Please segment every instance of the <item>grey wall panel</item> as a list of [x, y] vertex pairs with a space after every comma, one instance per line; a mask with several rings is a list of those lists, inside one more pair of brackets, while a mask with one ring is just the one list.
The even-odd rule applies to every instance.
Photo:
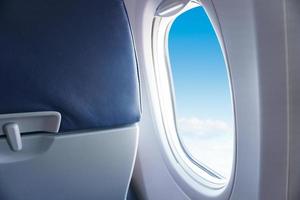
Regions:
[[289, 143], [290, 147], [289, 162], [289, 189], [288, 194], [289, 200], [296, 200], [300, 199], [300, 157], [299, 153], [300, 149], [300, 131], [299, 127], [300, 115], [300, 69], [299, 65], [300, 61], [300, 28], [299, 24], [300, 16], [300, 0], [286, 0], [286, 14], [287, 36], [288, 57], [289, 81], [289, 95], [290, 93], [289, 106], [290, 106], [289, 111], [290, 116], [289, 121], [290, 128]]

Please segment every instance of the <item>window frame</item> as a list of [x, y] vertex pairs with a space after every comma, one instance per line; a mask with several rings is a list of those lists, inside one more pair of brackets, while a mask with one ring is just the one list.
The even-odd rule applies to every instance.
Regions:
[[[184, 172], [192, 178], [195, 182], [211, 189], [223, 189], [231, 179], [235, 167], [234, 164], [236, 156], [235, 154], [236, 144], [235, 119], [234, 120], [234, 128], [233, 132], [234, 136], [233, 153], [233, 160], [231, 172], [231, 176], [226, 180], [224, 177], [208, 167], [203, 163], [201, 163], [194, 158], [184, 145], [180, 138], [180, 134], [177, 129], [176, 112], [175, 104], [176, 106], [175, 90], [172, 78], [171, 66], [169, 58], [168, 37], [172, 25], [178, 16], [187, 11], [198, 6], [203, 6], [198, 3], [193, 2], [188, 4], [185, 8], [175, 15], [170, 17], [155, 17], [152, 30], [152, 49], [154, 65], [155, 76], [161, 114], [163, 123], [164, 133], [166, 136], [168, 144], [173, 156], [178, 164], [183, 168]], [[230, 74], [226, 58], [222, 44], [218, 36], [219, 43], [221, 47], [228, 74], [227, 73], [229, 85], [231, 100], [233, 103], [233, 99]], [[232, 112], [235, 118], [234, 106], [232, 102]], [[218, 37], [217, 31], [216, 33]]]

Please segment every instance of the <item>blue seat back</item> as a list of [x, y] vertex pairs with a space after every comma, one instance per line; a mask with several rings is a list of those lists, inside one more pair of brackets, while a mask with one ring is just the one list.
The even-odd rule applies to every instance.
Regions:
[[61, 131], [114, 127], [137, 122], [140, 117], [140, 107], [137, 65], [130, 27], [124, 5], [122, 0], [30, 0], [25, 1], [15, 0], [3, 0], [0, 4], [0, 89], [1, 93], [0, 104], [0, 114], [42, 111], [57, 111], [61, 113], [62, 117]]

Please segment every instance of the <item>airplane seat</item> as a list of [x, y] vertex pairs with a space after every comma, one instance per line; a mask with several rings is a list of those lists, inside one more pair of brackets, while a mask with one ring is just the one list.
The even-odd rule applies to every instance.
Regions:
[[140, 117], [140, 100], [138, 71], [131, 31], [123, 0], [29, 0], [25, 1], [13, 0], [2, 0], [0, 4], [0, 23], [2, 27], [0, 31], [0, 88], [1, 92], [0, 109], [0, 199], [7, 200], [74, 200], [125, 199], [133, 168], [137, 148], [138, 124]]

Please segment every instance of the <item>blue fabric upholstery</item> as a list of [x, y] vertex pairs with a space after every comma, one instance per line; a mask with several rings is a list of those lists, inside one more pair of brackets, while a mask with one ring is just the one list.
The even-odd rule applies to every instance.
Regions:
[[0, 114], [41, 111], [59, 111], [62, 115], [62, 122], [61, 131], [110, 127], [118, 126], [137, 122], [140, 117], [140, 106], [138, 77], [136, 60], [130, 28], [125, 8], [122, 0], [28, 0], [24, 1], [18, 0], [1, 0], [0, 5], [0, 90], [1, 94], [0, 103]]

